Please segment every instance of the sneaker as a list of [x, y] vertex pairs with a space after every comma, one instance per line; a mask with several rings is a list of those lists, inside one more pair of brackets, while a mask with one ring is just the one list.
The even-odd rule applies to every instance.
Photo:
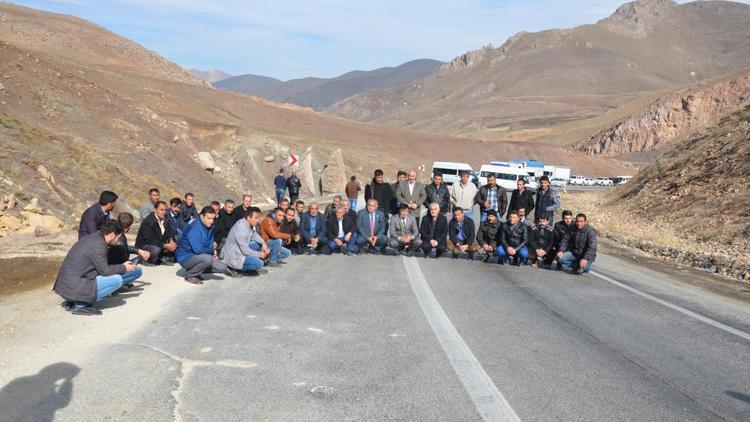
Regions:
[[278, 262], [269, 262], [265, 265], [268, 267], [272, 268], [276, 268], [281, 267], [281, 264]]
[[585, 272], [583, 268], [578, 268], [577, 270], [573, 271], [572, 270], [572, 274], [579, 275], [585, 274]]
[[482, 262], [486, 263], [489, 262], [491, 256], [489, 254], [485, 254], [483, 258], [482, 257]]
[[254, 271], [258, 274], [267, 274], [270, 272], [266, 269], [264, 268], [260, 268]]
[[75, 315], [87, 316], [102, 315], [101, 311], [91, 306], [86, 306], [82, 307], [73, 307], [70, 312]]
[[204, 284], [202, 279], [198, 277], [186, 277], [185, 280], [186, 282], [197, 285], [201, 285]]
[[283, 260], [279, 260], [276, 262], [283, 265], [287, 264], [287, 262]]

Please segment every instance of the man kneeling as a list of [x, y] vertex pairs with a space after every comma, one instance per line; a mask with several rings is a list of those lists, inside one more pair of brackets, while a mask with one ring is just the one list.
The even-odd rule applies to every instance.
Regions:
[[189, 224], [183, 234], [176, 251], [177, 261], [186, 271], [185, 281], [194, 284], [204, 284], [200, 276], [204, 273], [223, 273], [229, 275], [233, 275], [225, 264], [221, 261], [216, 253], [217, 246], [214, 237], [214, 233], [211, 228], [217, 215], [211, 206], [206, 206], [201, 211], [198, 219]]
[[100, 301], [120, 288], [125, 284], [130, 284], [142, 275], [142, 270], [129, 261], [122, 264], [110, 265], [107, 260], [108, 246], [116, 245], [123, 232], [121, 224], [114, 220], [106, 220], [98, 231], [85, 236], [75, 243], [65, 258], [58, 273], [54, 287], [54, 291], [66, 300], [66, 309], [77, 315], [98, 315], [102, 312], [92, 307], [92, 303]]
[[410, 208], [408, 204], [402, 203], [399, 209], [399, 215], [391, 218], [389, 231], [390, 235], [389, 246], [397, 252], [406, 254], [408, 256], [412, 256], [414, 251], [418, 250], [422, 243], [419, 236], [419, 229], [415, 217], [410, 214]]
[[499, 258], [498, 263], [501, 265], [512, 258], [512, 265], [520, 265], [520, 262], [527, 263], [529, 254], [527, 246], [528, 238], [528, 226], [524, 223], [520, 222], [520, 217], [517, 211], [511, 211], [508, 221], [504, 223], [500, 232], [500, 245], [497, 250]]
[[261, 237], [256, 228], [258, 224], [261, 211], [258, 207], [251, 207], [242, 219], [238, 220], [232, 227], [228, 234], [223, 248], [221, 252], [221, 258], [223, 262], [233, 269], [244, 272], [250, 272], [265, 273], [268, 271], [263, 269], [264, 261], [270, 256], [271, 252], [263, 238]]
[[557, 255], [563, 267], [568, 267], [574, 274], [588, 274], [596, 257], [597, 247], [597, 231], [587, 224], [587, 219], [586, 215], [581, 213], [576, 216], [575, 227], [569, 232], [565, 236], [560, 244], [560, 249]]

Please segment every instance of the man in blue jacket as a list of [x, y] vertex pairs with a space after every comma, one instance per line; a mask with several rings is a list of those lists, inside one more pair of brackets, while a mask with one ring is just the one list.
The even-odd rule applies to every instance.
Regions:
[[386, 230], [386, 220], [384, 212], [378, 209], [378, 201], [374, 199], [368, 200], [366, 209], [359, 212], [357, 220], [357, 229], [358, 235], [356, 243], [360, 250], [363, 251], [363, 247], [365, 247], [375, 254], [380, 254], [387, 243]]
[[285, 196], [287, 185], [287, 180], [284, 175], [285, 171], [284, 168], [280, 168], [278, 175], [274, 179], [274, 183], [277, 202], [277, 205], [280, 205], [281, 201]]
[[211, 206], [206, 206], [201, 211], [198, 219], [186, 228], [176, 250], [177, 261], [186, 271], [185, 281], [194, 284], [203, 284], [200, 275], [207, 272], [222, 273], [233, 276], [226, 264], [219, 260], [217, 253], [213, 230], [211, 228], [216, 217], [216, 213]]
[[306, 249], [308, 254], [314, 251], [317, 255], [325, 248], [327, 243], [326, 230], [326, 220], [323, 214], [320, 213], [318, 204], [314, 202], [309, 205], [308, 212], [301, 214], [300, 227], [301, 234], [303, 241], [303, 246], [310, 245], [311, 247]]

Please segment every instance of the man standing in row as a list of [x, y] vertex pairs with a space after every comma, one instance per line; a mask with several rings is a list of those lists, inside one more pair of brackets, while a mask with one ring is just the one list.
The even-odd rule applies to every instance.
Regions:
[[293, 204], [296, 202], [299, 197], [299, 192], [302, 185], [300, 180], [296, 174], [296, 172], [292, 172], [291, 176], [286, 180], [286, 185], [290, 198], [290, 203]]
[[480, 206], [481, 218], [481, 222], [487, 219], [487, 211], [491, 209], [495, 211], [499, 219], [504, 215], [507, 208], [507, 201], [505, 189], [496, 184], [496, 177], [493, 173], [487, 176], [487, 184], [478, 189], [474, 202]]
[[441, 213], [445, 216], [446, 220], [451, 220], [451, 203], [450, 194], [445, 184], [443, 184], [443, 175], [439, 172], [435, 172], [433, 176], [433, 182], [425, 188], [426, 196], [424, 203], [425, 206], [434, 203], [438, 204]]
[[398, 188], [396, 192], [396, 197], [400, 204], [406, 204], [410, 215], [416, 219], [418, 225], [421, 215], [421, 206], [426, 201], [427, 197], [424, 185], [416, 180], [417, 175], [416, 171], [413, 170], [408, 173], [407, 180], [399, 184]]
[[451, 202], [453, 206], [464, 209], [466, 218], [473, 219], [473, 215], [474, 199], [477, 193], [477, 187], [470, 180], [470, 175], [468, 171], [462, 170], [460, 173], [460, 179], [459, 183], [455, 183], [452, 185], [450, 190]]
[[350, 208], [357, 211], [358, 199], [359, 193], [362, 189], [360, 183], [356, 180], [356, 176], [352, 175], [349, 182], [345, 185], [345, 193], [350, 204]]
[[542, 215], [546, 215], [548, 222], [554, 222], [554, 211], [560, 209], [560, 200], [558, 195], [550, 186], [550, 182], [548, 176], [542, 176], [540, 179], [540, 189], [537, 191], [535, 209], [535, 221]]
[[285, 196], [286, 186], [285, 170], [282, 166], [277, 174], [274, 179], [274, 184], [277, 202], [277, 207], [281, 201]]
[[392, 187], [384, 181], [383, 171], [379, 169], [374, 171], [374, 176], [370, 184], [367, 185], [365, 189], [365, 200], [369, 202], [372, 199], [376, 200], [378, 210], [381, 211], [384, 216], [387, 216], [391, 202], [393, 198]]
[[526, 189], [526, 183], [525, 179], [519, 179], [517, 182], [517, 188], [511, 193], [508, 210], [508, 215], [506, 219], [508, 218], [511, 211], [525, 209], [525, 216], [530, 216], [535, 204], [534, 194], [530, 191]]
[[139, 214], [141, 221], [142, 221], [151, 214], [154, 210], [156, 202], [160, 200], [160, 193], [159, 189], [155, 188], [151, 188], [148, 193], [149, 197], [142, 205], [139, 210]]

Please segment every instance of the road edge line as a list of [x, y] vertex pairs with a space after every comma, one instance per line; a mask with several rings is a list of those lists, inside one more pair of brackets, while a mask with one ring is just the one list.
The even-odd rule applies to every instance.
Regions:
[[591, 274], [609, 283], [629, 291], [635, 294], [688, 316], [719, 329], [744, 339], [750, 341], [750, 334], [717, 321], [710, 318], [689, 310], [678, 305], [673, 304], [650, 294], [634, 288], [597, 272], [591, 271]]

